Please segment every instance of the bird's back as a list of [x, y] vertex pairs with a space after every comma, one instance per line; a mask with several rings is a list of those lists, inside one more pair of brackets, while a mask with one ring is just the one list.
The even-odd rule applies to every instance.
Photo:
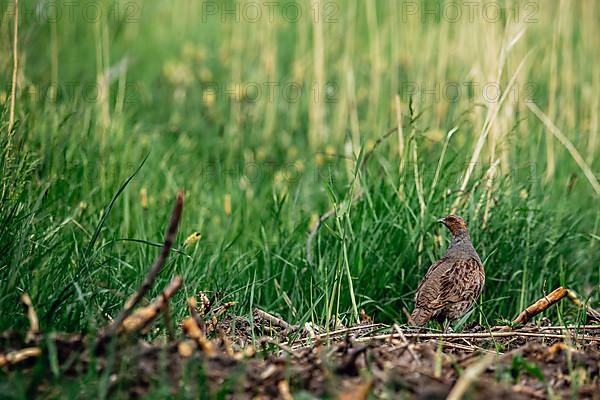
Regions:
[[432, 265], [418, 287], [415, 298], [415, 307], [409, 322], [414, 325], [421, 326], [425, 324], [432, 318], [442, 321], [445, 319], [456, 320], [466, 313], [479, 296], [483, 287], [485, 280], [484, 270], [480, 259], [467, 236], [458, 240], [453, 240], [444, 257]]

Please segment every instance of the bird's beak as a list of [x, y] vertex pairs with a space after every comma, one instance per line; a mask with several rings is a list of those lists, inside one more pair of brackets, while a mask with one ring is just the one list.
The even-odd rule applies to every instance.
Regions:
[[437, 220], [438, 223], [445, 224], [445, 219], [443, 218], [441, 218]]

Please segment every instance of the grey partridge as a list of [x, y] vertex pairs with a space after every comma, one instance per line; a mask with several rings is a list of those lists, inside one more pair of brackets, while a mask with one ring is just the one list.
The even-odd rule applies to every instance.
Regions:
[[424, 326], [430, 319], [435, 319], [441, 324], [454, 321], [465, 315], [481, 294], [485, 280], [485, 274], [481, 260], [472, 244], [468, 231], [467, 224], [463, 218], [455, 215], [450, 215], [438, 221], [444, 224], [450, 231], [452, 235], [451, 242], [444, 256], [432, 265], [418, 286], [415, 298], [415, 306], [408, 323], [415, 326]]

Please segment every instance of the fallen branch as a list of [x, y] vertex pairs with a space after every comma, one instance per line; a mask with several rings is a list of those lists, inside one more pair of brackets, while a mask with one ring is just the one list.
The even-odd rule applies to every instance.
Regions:
[[254, 317], [259, 319], [265, 320], [273, 325], [283, 329], [282, 333], [286, 334], [294, 332], [299, 329], [299, 325], [292, 325], [288, 323], [282, 319], [274, 316], [262, 310], [255, 308], [254, 311]]
[[[505, 332], [489, 332], [467, 333], [404, 333], [404, 337], [409, 338], [435, 339], [450, 338], [486, 338], [511, 337], [526, 337], [549, 338], [565, 339], [568, 336], [561, 334], [555, 334], [514, 331], [507, 331]], [[401, 338], [400, 334], [386, 334], [382, 335], [368, 336], [356, 339], [357, 342], [363, 342], [373, 340], [384, 340], [392, 338]], [[578, 335], [572, 335], [571, 339], [581, 340], [596, 341], [600, 342], [600, 336], [582, 335]]]
[[588, 321], [595, 321], [600, 322], [600, 312], [585, 304], [581, 301], [575, 292], [564, 287], [559, 287], [550, 293], [529, 306], [519, 314], [517, 318], [512, 321], [512, 324], [517, 325], [523, 325], [530, 321], [535, 316], [544, 311], [557, 302], [566, 297], [574, 304], [578, 307], [585, 308]]
[[180, 288], [182, 284], [182, 278], [177, 275], [158, 297], [148, 306], [135, 311], [132, 315], [126, 318], [118, 329], [118, 333], [132, 334], [140, 331], [147, 327], [159, 314], [167, 305], [168, 301]]
[[198, 345], [209, 357], [213, 357], [217, 355], [217, 352], [212, 342], [207, 339], [204, 333], [200, 328], [193, 317], [189, 317], [182, 321], [182, 328], [187, 336], [194, 340]]
[[29, 347], [4, 354], [0, 354], [0, 367], [3, 367], [17, 364], [22, 362], [28, 359], [37, 357], [41, 355], [41, 349], [38, 347]]
[[552, 330], [595, 330], [600, 330], [600, 325], [554, 325], [550, 326], [543, 326], [539, 327], [539, 331]]
[[182, 212], [184, 195], [181, 191], [177, 195], [176, 201], [166, 233], [164, 243], [159, 254], [147, 274], [142, 284], [136, 293], [131, 299], [127, 301], [124, 307], [115, 321], [111, 326], [108, 332], [108, 336], [113, 336], [131, 313], [136, 305], [137, 305], [149, 290], [165, 263], [170, 250], [174, 242]]
[[225, 314], [229, 309], [239, 303], [236, 301], [230, 301], [216, 308], [212, 311], [213, 317], [218, 319], [219, 318]]
[[501, 353], [496, 351], [492, 351], [472, 344], [467, 341], [470, 345], [466, 345], [444, 341], [443, 340], [439, 342], [443, 347], [448, 348], [452, 348], [469, 352], [477, 352], [497, 354], [503, 354]]
[[198, 311], [197, 303], [195, 297], [193, 296], [188, 298], [187, 303], [190, 314], [202, 332], [206, 332], [206, 328], [205, 323]]
[[375, 330], [383, 328], [390, 328], [387, 325], [379, 323], [373, 323], [375, 324], [362, 325], [336, 330], [319, 334], [305, 338], [297, 339], [293, 344], [298, 344], [302, 342], [308, 342], [316, 340], [327, 339], [334, 339], [343, 336], [347, 333], [352, 332], [363, 330], [373, 329]]
[[238, 303], [235, 301], [230, 301], [214, 309], [210, 310], [210, 314], [212, 314], [209, 320], [207, 321], [205, 329], [204, 328], [203, 321], [199, 324], [202, 329], [207, 333], [205, 334], [211, 334], [217, 327], [220, 317], [224, 315], [230, 308]]
[[181, 326], [187, 336], [195, 340], [200, 348], [210, 357], [216, 356], [217, 352], [212, 342], [206, 338], [206, 329], [207, 329], [203, 320], [197, 312], [197, 305], [195, 297], [191, 296], [187, 302], [191, 316], [182, 321]]
[[544, 311], [567, 295], [568, 289], [563, 287], [559, 287], [546, 296], [545, 296], [534, 303], [521, 312], [517, 318], [512, 321], [513, 324], [518, 325], [524, 325], [529, 321], [536, 315]]

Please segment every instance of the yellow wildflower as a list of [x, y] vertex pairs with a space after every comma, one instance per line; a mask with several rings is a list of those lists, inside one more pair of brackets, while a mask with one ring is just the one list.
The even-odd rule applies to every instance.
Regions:
[[200, 240], [201, 238], [201, 234], [198, 232], [194, 232], [188, 236], [184, 242], [184, 247], [188, 247], [194, 244]]

